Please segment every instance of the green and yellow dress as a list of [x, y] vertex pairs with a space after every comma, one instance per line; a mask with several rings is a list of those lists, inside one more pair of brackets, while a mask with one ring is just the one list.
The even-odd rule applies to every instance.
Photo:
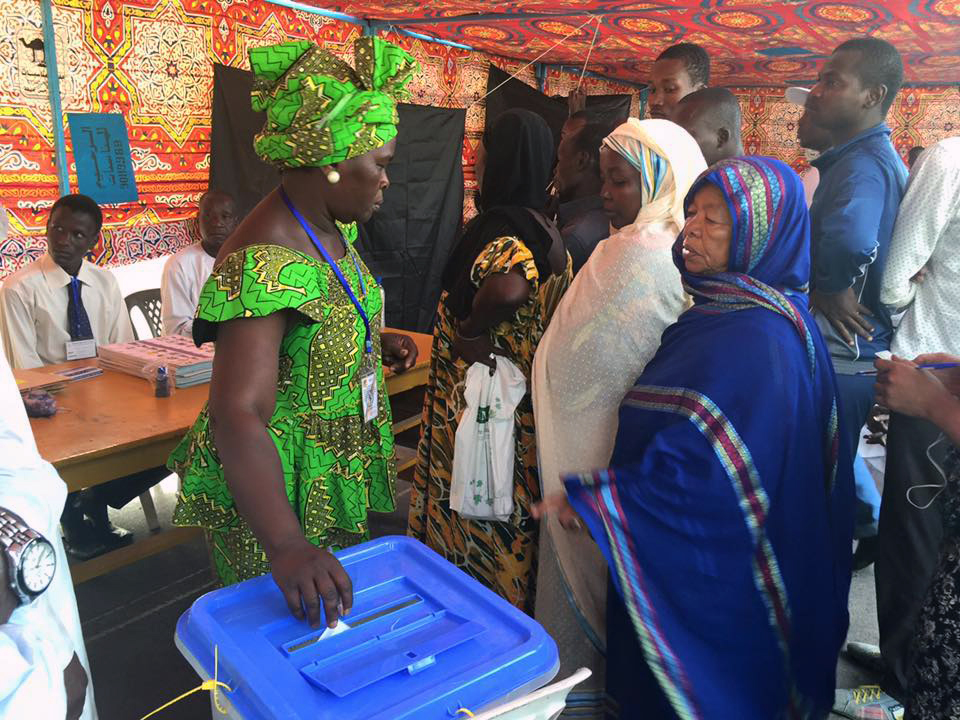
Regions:
[[[199, 300], [194, 329], [198, 341], [215, 340], [218, 323], [237, 318], [262, 317], [281, 310], [296, 310], [280, 345], [276, 408], [266, 428], [276, 447], [283, 469], [286, 492], [307, 539], [315, 545], [345, 547], [368, 538], [367, 512], [393, 512], [396, 475], [390, 410], [383, 375], [380, 338], [382, 298], [379, 288], [352, 246], [338, 265], [369, 318], [373, 343], [373, 362], [377, 376], [379, 412], [374, 422], [364, 422], [360, 387], [365, 335], [363, 321], [329, 265], [300, 252], [276, 245], [251, 245], [226, 256], [204, 285]], [[235, 507], [216, 449], [208, 409], [204, 408], [190, 431], [169, 458], [168, 466], [181, 477], [181, 489], [173, 520], [176, 526], [200, 526], [209, 532], [215, 569], [223, 584], [231, 584], [267, 573], [270, 569], [265, 551]], [[362, 293], [358, 269], [368, 292]], [[236, 362], [250, 362], [251, 358], [236, 358]]]

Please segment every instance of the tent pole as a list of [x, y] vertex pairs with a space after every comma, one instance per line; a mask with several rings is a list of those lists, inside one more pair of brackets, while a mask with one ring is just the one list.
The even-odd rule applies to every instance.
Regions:
[[539, 62], [535, 64], [535, 72], [538, 89], [541, 94], [545, 94], [548, 69], [546, 64]]
[[294, 0], [267, 0], [268, 3], [293, 9], [331, 19], [358, 25], [362, 26], [364, 35], [372, 34], [371, 23], [361, 18], [334, 11], [327, 10]]
[[468, 14], [436, 18], [404, 18], [393, 22], [404, 25], [443, 25], [451, 23], [468, 22], [508, 21], [523, 19], [543, 19], [584, 18], [590, 16], [604, 16], [610, 14], [638, 16], [650, 16], [657, 12], [652, 10], [626, 11], [621, 10], [589, 12], [580, 10], [576, 11], [551, 13], [522, 12], [518, 13], [502, 13]]
[[[268, 3], [362, 26], [364, 35], [374, 35], [383, 31], [393, 32], [429, 42], [474, 52], [482, 52], [468, 45], [438, 38], [406, 29], [402, 26], [422, 24], [443, 24], [435, 19], [415, 18], [407, 18], [395, 24], [389, 21], [368, 20], [338, 12], [326, 10], [295, 0], [267, 0]], [[465, 16], [460, 18], [480, 21], [495, 19], [550, 17], [580, 17], [587, 14], [581, 12], [556, 15], [540, 13], [523, 13], [506, 16], [496, 14]], [[565, 72], [580, 74], [581, 68], [569, 68], [565, 66], [537, 63], [538, 85], [542, 93], [545, 87], [547, 71], [552, 68]], [[646, 87], [645, 84], [612, 78], [595, 73], [587, 70], [586, 76], [642, 89]], [[442, 20], [451, 21], [458, 18], [445, 18]], [[540, 79], [541, 67], [543, 75]]]
[[44, 45], [44, 64], [46, 69], [53, 125], [55, 153], [55, 162], [57, 174], [59, 191], [61, 196], [69, 194], [69, 168], [67, 162], [63, 119], [54, 27], [52, 16], [52, 7], [51, 0], [42, 0], [41, 4]]
[[370, 22], [371, 26], [375, 32], [391, 32], [432, 43], [464, 50], [474, 52], [478, 52], [474, 47], [465, 44], [438, 38], [432, 36], [409, 30], [388, 23], [374, 22]]

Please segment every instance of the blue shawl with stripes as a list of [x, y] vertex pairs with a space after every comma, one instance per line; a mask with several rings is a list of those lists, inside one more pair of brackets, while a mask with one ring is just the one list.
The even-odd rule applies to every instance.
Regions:
[[602, 549], [648, 665], [660, 689], [678, 718], [803, 718], [824, 716], [833, 703], [836, 660], [847, 631], [853, 513], [852, 464], [838, 432], [836, 383], [825, 344], [808, 312], [806, 290], [810, 270], [809, 223], [801, 181], [789, 167], [775, 159], [750, 157], [724, 161], [707, 170], [691, 188], [687, 203], [706, 182], [722, 189], [733, 219], [728, 272], [699, 276], [686, 272], [680, 252], [682, 233], [675, 248], [675, 261], [696, 304], [663, 334], [661, 346], [622, 403], [616, 444], [609, 468], [565, 479], [570, 499]]

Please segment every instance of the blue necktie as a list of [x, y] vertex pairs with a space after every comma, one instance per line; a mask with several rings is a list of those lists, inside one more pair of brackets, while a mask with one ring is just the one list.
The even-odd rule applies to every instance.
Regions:
[[68, 302], [67, 317], [70, 336], [72, 341], [91, 339], [93, 335], [89, 318], [82, 302], [81, 293], [82, 285], [75, 276], [70, 279], [68, 290]]

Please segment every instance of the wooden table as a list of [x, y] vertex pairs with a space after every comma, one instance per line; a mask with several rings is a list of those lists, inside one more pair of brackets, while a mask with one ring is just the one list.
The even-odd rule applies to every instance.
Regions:
[[[208, 397], [209, 384], [175, 390], [171, 398], [156, 398], [149, 383], [144, 379], [113, 371], [105, 371], [100, 377], [68, 383], [56, 396], [58, 411], [53, 418], [32, 418], [31, 424], [41, 456], [55, 466], [71, 492], [93, 486], [139, 471], [164, 465], [170, 453], [193, 423]], [[71, 567], [76, 584], [192, 538], [200, 532], [194, 528], [176, 528], [152, 534], [128, 546]], [[388, 394], [393, 395], [427, 384], [432, 336], [416, 333], [404, 333], [412, 336], [418, 347], [418, 360], [414, 367], [399, 376], [388, 373], [386, 380]], [[48, 371], [94, 364], [96, 360], [82, 360], [43, 368]]]

